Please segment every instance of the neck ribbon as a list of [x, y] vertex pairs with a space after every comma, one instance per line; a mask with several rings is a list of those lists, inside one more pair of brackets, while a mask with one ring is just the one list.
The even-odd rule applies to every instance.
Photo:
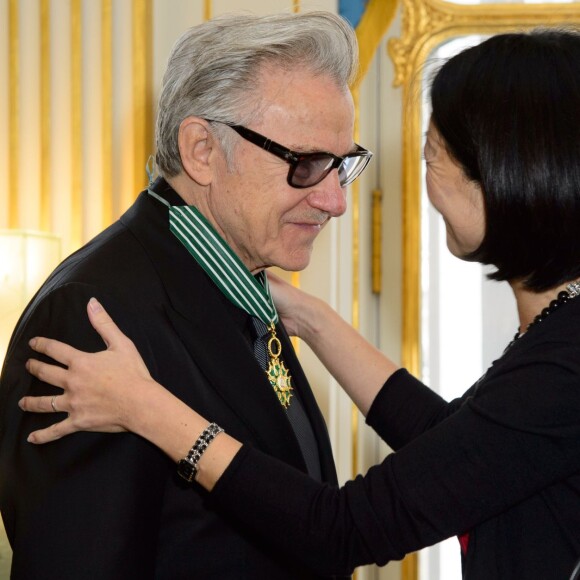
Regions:
[[293, 392], [292, 379], [281, 358], [282, 345], [276, 335], [275, 325], [279, 318], [270, 291], [265, 270], [254, 277], [239, 258], [196, 207], [192, 206], [173, 206], [163, 198], [149, 188], [148, 193], [168, 207], [170, 230], [184, 246], [224, 295], [235, 305], [266, 324], [270, 335], [267, 345], [269, 362], [265, 370], [266, 375], [280, 402], [286, 411], [289, 407]]
[[240, 259], [195, 206], [172, 206], [166, 200], [148, 188], [148, 193], [168, 207], [170, 230], [183, 245], [220, 290], [235, 306], [260, 319], [270, 328], [278, 322], [278, 315], [270, 291], [265, 271], [260, 272], [257, 276], [253, 276]]

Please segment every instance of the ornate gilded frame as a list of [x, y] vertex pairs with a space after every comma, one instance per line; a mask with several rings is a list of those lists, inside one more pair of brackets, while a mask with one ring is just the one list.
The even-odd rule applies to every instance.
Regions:
[[[497, 4], [463, 5], [437, 0], [402, 0], [402, 32], [400, 38], [391, 38], [388, 43], [388, 51], [395, 68], [395, 86], [402, 86], [403, 92], [402, 178], [403, 196], [402, 204], [403, 220], [403, 283], [402, 364], [416, 375], [420, 376], [421, 318], [420, 274], [421, 242], [421, 164], [422, 118], [420, 91], [421, 76], [427, 57], [439, 45], [451, 38], [473, 34], [488, 35], [540, 26], [561, 25], [580, 25], [580, 2], [540, 4]], [[414, 555], [403, 560], [402, 580], [416, 580], [418, 576], [417, 560]]]

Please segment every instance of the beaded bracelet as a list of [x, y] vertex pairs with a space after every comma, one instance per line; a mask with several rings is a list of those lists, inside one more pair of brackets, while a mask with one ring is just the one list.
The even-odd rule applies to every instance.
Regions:
[[179, 475], [189, 483], [193, 482], [198, 470], [197, 465], [203, 454], [215, 437], [224, 430], [215, 423], [210, 423], [210, 425], [203, 431], [194, 444], [185, 458], [180, 460], [177, 465], [177, 471]]

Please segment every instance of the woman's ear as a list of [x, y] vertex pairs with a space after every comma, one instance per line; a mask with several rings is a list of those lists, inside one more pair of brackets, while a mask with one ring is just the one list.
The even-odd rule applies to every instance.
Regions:
[[178, 137], [178, 145], [182, 163], [184, 170], [190, 178], [200, 185], [205, 186], [209, 185], [212, 180], [212, 168], [210, 162], [210, 157], [215, 146], [215, 141], [208, 129], [206, 122], [200, 118], [191, 116], [184, 119], [180, 125]]

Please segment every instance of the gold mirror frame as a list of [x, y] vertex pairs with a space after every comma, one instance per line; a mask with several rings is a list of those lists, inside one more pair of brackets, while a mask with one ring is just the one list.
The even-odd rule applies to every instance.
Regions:
[[[434, 49], [448, 39], [472, 34], [489, 35], [541, 26], [570, 25], [580, 25], [580, 2], [561, 4], [497, 4], [465, 5], [436, 0], [402, 0], [402, 27], [401, 38], [391, 38], [388, 43], [388, 51], [395, 68], [394, 85], [403, 87], [402, 184], [402, 214], [403, 224], [402, 345], [401, 362], [413, 375], [420, 376], [421, 304], [420, 296], [421, 218], [421, 163], [422, 117], [420, 91], [420, 81], [427, 57]], [[417, 555], [411, 555], [403, 561], [402, 580], [416, 580], [418, 576]]]

